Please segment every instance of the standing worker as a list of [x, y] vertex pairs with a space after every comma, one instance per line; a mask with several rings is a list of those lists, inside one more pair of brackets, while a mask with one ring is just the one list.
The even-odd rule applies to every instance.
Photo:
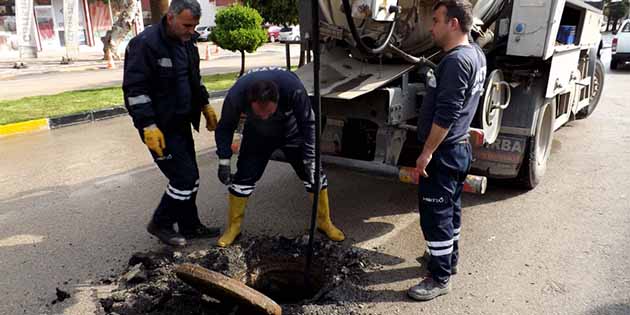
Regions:
[[[194, 30], [199, 21], [201, 10], [199, 3], [195, 0], [172, 0], [167, 14], [158, 24], [148, 28], [130, 41], [126, 53], [123, 84], [125, 104], [142, 139], [149, 149], [154, 160], [169, 182], [165, 192], [146, 230], [165, 243], [174, 246], [184, 246], [187, 238], [213, 237], [219, 234], [219, 228], [209, 228], [200, 223], [196, 202], [196, 197], [199, 184], [199, 174], [190, 124], [198, 131], [200, 122], [200, 112], [204, 114], [209, 132], [216, 129], [217, 121], [216, 115], [209, 103], [209, 95], [201, 79], [199, 67], [199, 55], [195, 41], [198, 35]], [[179, 233], [173, 228], [177, 222]]]
[[[241, 225], [248, 198], [253, 192], [256, 182], [260, 179], [273, 152], [280, 148], [312, 197], [314, 191], [315, 149], [315, 117], [307, 92], [298, 77], [293, 73], [280, 68], [263, 68], [252, 71], [240, 78], [230, 90], [225, 98], [218, 127], [215, 134], [219, 161], [218, 177], [222, 183], [229, 186], [228, 228], [220, 238], [217, 245], [223, 247], [229, 246], [241, 232]], [[326, 176], [322, 173], [321, 189], [318, 202], [317, 227], [332, 241], [343, 241], [345, 237], [342, 231], [333, 225], [330, 215]], [[238, 125], [242, 113], [246, 116], [241, 147], [237, 163], [237, 171], [232, 179], [230, 163], [232, 152], [231, 148], [234, 132]]]
[[434, 43], [446, 53], [434, 73], [430, 70], [426, 80], [428, 91], [421, 106], [418, 124], [418, 138], [423, 150], [415, 163], [420, 176], [418, 195], [421, 226], [427, 245], [430, 256], [428, 267], [429, 275], [416, 286], [411, 287], [407, 292], [410, 297], [417, 300], [425, 301], [450, 292], [450, 276], [456, 273], [458, 260], [458, 243], [461, 227], [461, 196], [464, 183], [472, 161], [471, 147], [468, 141], [468, 132], [482, 93], [487, 70], [485, 56], [478, 46], [470, 43], [468, 38], [473, 20], [471, 3], [467, 0], [440, 0], [433, 6], [433, 25], [431, 31]]

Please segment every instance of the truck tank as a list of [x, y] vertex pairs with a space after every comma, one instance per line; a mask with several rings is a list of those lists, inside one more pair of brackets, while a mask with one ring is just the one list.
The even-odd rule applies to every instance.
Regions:
[[[322, 13], [320, 17], [323, 24], [343, 29], [343, 39], [352, 46], [357, 46], [358, 40], [352, 30], [353, 26], [358, 36], [365, 45], [371, 48], [382, 45], [385, 41], [392, 25], [391, 21], [396, 20], [390, 42], [399, 49], [410, 55], [420, 56], [433, 48], [430, 31], [432, 24], [432, 7], [435, 1], [431, 0], [401, 0], [397, 1], [385, 0], [380, 1], [374, 0], [319, 0]], [[496, 18], [498, 13], [504, 4], [509, 1], [503, 0], [473, 0], [475, 20], [475, 25], [490, 25]], [[345, 8], [351, 7], [352, 23], [349, 23]]]
[[[400, 77], [422, 62], [424, 56], [428, 58], [439, 49], [434, 46], [431, 36], [433, 0], [319, 0], [320, 8], [320, 38], [323, 43], [321, 78], [320, 83], [321, 95], [334, 98], [351, 99], [370, 92]], [[473, 0], [475, 20], [479, 30], [484, 30], [494, 22], [505, 5], [511, 2], [506, 0]], [[312, 64], [308, 64], [295, 71], [309, 92], [313, 93]], [[312, 23], [301, 14], [301, 29], [304, 33], [311, 27]], [[303, 6], [311, 7], [308, 0], [302, 0]]]

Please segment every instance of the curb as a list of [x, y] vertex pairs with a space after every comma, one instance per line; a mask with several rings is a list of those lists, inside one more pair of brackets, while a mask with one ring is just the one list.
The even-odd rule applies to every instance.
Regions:
[[[90, 123], [98, 121], [122, 116], [127, 114], [127, 109], [123, 106], [115, 106], [113, 107], [85, 112], [56, 117], [38, 119], [4, 125], [0, 125], [0, 138], [3, 137], [17, 134], [56, 129], [69, 126], [86, 123]], [[228, 90], [210, 92], [210, 100], [222, 99], [227, 94]]]
[[50, 130], [78, 124], [98, 121], [100, 120], [112, 118], [126, 114], [127, 112], [126, 108], [121, 106], [117, 106], [115, 107], [102, 109], [64, 116], [49, 118], [38, 119], [4, 125], [0, 125], [0, 137], [8, 136], [16, 134], [26, 133], [46, 130]]

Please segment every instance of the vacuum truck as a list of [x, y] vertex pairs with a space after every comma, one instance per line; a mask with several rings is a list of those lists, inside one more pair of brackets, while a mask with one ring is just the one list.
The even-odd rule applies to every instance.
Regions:
[[[483, 193], [487, 178], [513, 179], [529, 190], [540, 183], [545, 173], [555, 131], [572, 120], [587, 118], [597, 107], [604, 84], [604, 68], [598, 56], [601, 45], [600, 25], [602, 18], [602, 9], [580, 0], [479, 0], [473, 1], [475, 21], [469, 38], [482, 48], [487, 59], [488, 69], [484, 92], [470, 132], [474, 160], [467, 187], [469, 191]], [[443, 53], [432, 43], [431, 33], [433, 0], [318, 0], [320, 9], [319, 33], [321, 48], [321, 64], [320, 79], [322, 127], [321, 148], [323, 162], [374, 174], [397, 177], [406, 182], [418, 182], [414, 173], [415, 161], [420, 152], [416, 139], [417, 117], [425, 93], [426, 73], [440, 61]], [[312, 33], [311, 4], [309, 0], [300, 2], [300, 20], [301, 38], [307, 42]], [[308, 63], [296, 71], [308, 90], [313, 91], [313, 65]]]

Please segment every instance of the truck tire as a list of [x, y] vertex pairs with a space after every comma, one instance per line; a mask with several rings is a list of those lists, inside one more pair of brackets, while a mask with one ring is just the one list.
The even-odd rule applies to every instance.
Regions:
[[[597, 106], [600, 101], [604, 86], [605, 78], [605, 69], [603, 63], [599, 60], [597, 60], [595, 66], [593, 77], [593, 86], [589, 105], [581, 109], [576, 115], [576, 119], [584, 119], [590, 116], [595, 110]], [[612, 68], [612, 61], [611, 66]]]
[[550, 155], [553, 138], [555, 118], [555, 98], [546, 102], [540, 109], [536, 119], [536, 127], [534, 136], [529, 138], [528, 150], [524, 157], [519, 176], [520, 181], [524, 188], [530, 190], [536, 187], [541, 181], [546, 171], [547, 162]]

